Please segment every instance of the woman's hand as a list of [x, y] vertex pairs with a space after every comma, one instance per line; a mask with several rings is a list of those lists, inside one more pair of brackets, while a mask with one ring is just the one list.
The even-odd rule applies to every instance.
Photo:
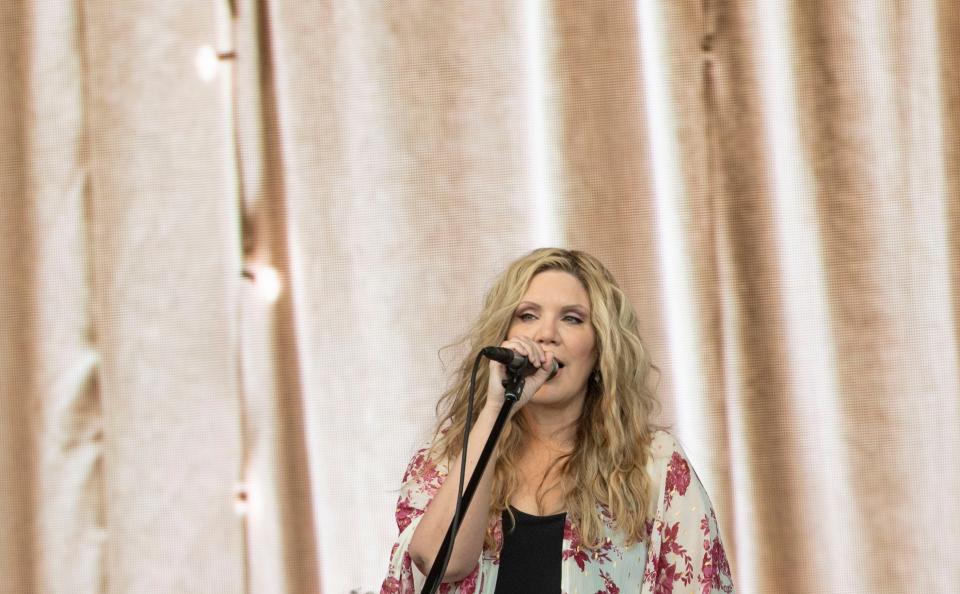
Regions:
[[[523, 392], [520, 399], [514, 406], [511, 412], [513, 414], [531, 400], [533, 396], [548, 379], [555, 366], [555, 359], [553, 353], [544, 351], [540, 345], [528, 337], [518, 336], [506, 340], [500, 345], [526, 357], [534, 367], [538, 368], [537, 372], [526, 377]], [[492, 360], [489, 362], [490, 376], [488, 384], [486, 405], [495, 407], [499, 409], [505, 401], [505, 390], [502, 384], [507, 372], [504, 364]]]

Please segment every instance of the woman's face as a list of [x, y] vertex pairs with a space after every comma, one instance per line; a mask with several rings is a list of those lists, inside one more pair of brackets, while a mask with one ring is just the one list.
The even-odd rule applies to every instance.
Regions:
[[562, 271], [546, 271], [535, 275], [516, 310], [507, 334], [508, 338], [524, 336], [536, 341], [547, 352], [552, 352], [561, 366], [557, 374], [537, 391], [530, 404], [553, 407], [565, 407], [574, 403], [581, 405], [586, 394], [587, 382], [596, 365], [596, 337], [591, 321], [591, 304], [586, 290], [577, 277]]

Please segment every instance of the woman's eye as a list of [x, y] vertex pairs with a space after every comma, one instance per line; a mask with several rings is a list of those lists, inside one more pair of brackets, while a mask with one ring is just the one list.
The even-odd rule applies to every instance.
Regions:
[[574, 316], [565, 316], [565, 318], [564, 319], [571, 323], [578, 324], [582, 324], [583, 320], [578, 317]]
[[519, 320], [526, 321], [531, 321], [537, 318], [532, 313], [526, 312], [528, 313], [522, 313], [517, 316]]

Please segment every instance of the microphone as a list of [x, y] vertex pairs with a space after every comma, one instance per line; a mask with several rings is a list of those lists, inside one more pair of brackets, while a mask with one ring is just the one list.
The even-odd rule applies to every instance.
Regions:
[[[485, 347], [480, 351], [484, 356], [507, 366], [509, 371], [525, 376], [531, 375], [537, 372], [538, 368], [532, 365], [527, 357], [516, 352], [511, 349], [502, 347]], [[548, 381], [554, 377], [559, 369], [559, 365], [555, 357], [553, 363], [553, 367], [546, 381]]]

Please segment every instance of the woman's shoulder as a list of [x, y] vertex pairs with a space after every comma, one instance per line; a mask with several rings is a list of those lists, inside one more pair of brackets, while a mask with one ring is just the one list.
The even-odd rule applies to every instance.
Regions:
[[404, 481], [414, 478], [421, 477], [426, 474], [432, 478], [435, 473], [446, 474], [447, 462], [438, 455], [438, 447], [437, 442], [443, 433], [438, 433], [428, 440], [420, 440], [415, 447], [415, 450], [408, 464], [404, 477]]
[[649, 448], [651, 460], [659, 462], [671, 460], [675, 454], [685, 457], [683, 450], [676, 438], [666, 430], [660, 429], [653, 432]]

